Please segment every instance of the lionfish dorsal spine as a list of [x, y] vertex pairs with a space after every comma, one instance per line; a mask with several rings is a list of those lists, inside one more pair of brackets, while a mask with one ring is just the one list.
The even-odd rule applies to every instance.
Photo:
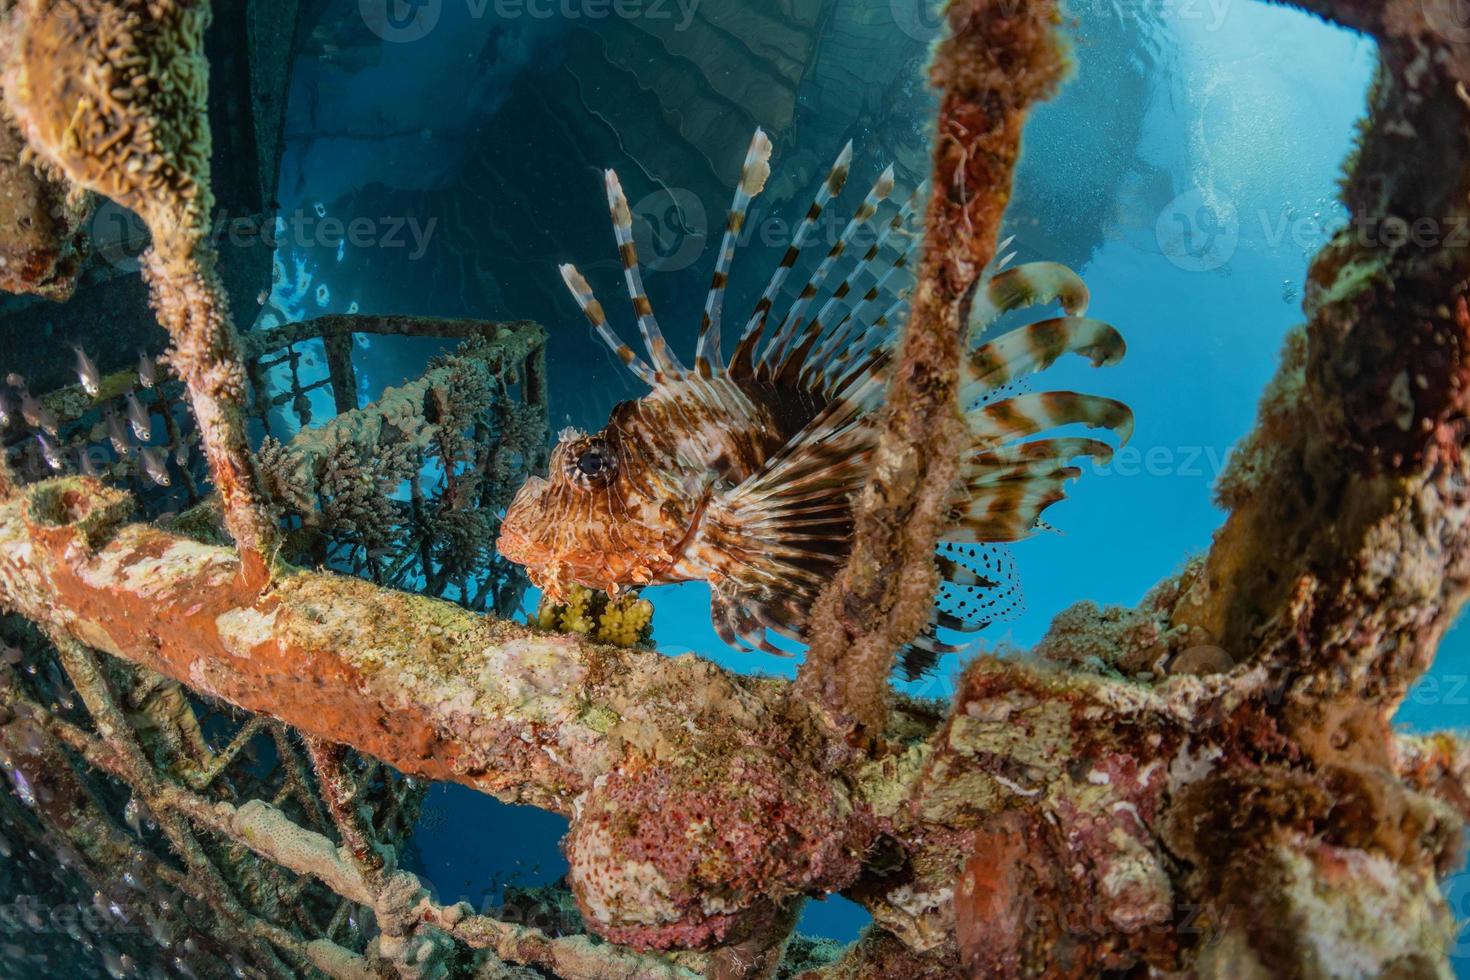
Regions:
[[734, 254], [750, 203], [763, 188], [770, 172], [771, 141], [761, 128], [757, 128], [747, 151], [731, 205], [727, 215], [725, 229], [705, 305], [696, 348], [695, 365], [701, 376], [706, 377], [725, 368], [721, 349], [721, 321], [723, 304]]
[[610, 169], [605, 172], [606, 192], [627, 289], [655, 375], [660, 378], [684, 374], [684, 368], [663, 337], [642, 282], [633, 235], [631, 211], [616, 172]]
[[[879, 296], [891, 280], [894, 266], [906, 264], [909, 251], [918, 243], [916, 238], [908, 243], [885, 270], [882, 257], [891, 237], [905, 230], [927, 185], [927, 181], [920, 185], [884, 225], [876, 239], [821, 308], [814, 320], [811, 332], [819, 340], [809, 354], [800, 347], [792, 358], [802, 365], [798, 383], [801, 388], [828, 387], [842, 374], [833, 372], [835, 352], [867, 348], [876, 340], [889, 334], [861, 319], [864, 306]], [[863, 305], [854, 308], [854, 290], [862, 275], [872, 275], [874, 283], [858, 302]]]
[[[773, 367], [784, 364], [791, 350], [800, 346], [797, 338], [802, 336], [802, 319], [813, 298], [817, 295], [860, 227], [876, 214], [879, 206], [892, 191], [894, 184], [894, 167], [890, 164], [881, 174], [841, 233], [820, 262], [790, 307], [770, 340], [762, 361]], [[819, 322], [814, 319], [806, 331], [809, 335]]]
[[761, 338], [775, 300], [786, 279], [815, 228], [825, 207], [843, 188], [850, 170], [853, 146], [850, 139], [844, 146], [818, 190], [807, 212], [798, 226], [791, 242], [756, 305], [744, 328], [731, 361], [731, 371], [750, 375], [754, 370], [754, 351]]
[[633, 373], [650, 386], [656, 385], [657, 379], [654, 371], [626, 344], [622, 342], [608, 326], [604, 309], [595, 296], [588, 282], [572, 264], [566, 263], [559, 267], [562, 278], [594, 330], [609, 348]]

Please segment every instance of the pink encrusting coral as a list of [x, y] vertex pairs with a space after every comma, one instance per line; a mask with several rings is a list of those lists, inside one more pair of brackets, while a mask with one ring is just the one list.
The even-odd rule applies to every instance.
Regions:
[[863, 833], [863, 821], [841, 783], [769, 750], [751, 746], [718, 756], [679, 760], [670, 765], [656, 762], [603, 776], [577, 804], [566, 844], [572, 886], [580, 907], [597, 933], [638, 948], [703, 948], [726, 941], [781, 915], [779, 906], [811, 891], [840, 888], [857, 878], [869, 833]]

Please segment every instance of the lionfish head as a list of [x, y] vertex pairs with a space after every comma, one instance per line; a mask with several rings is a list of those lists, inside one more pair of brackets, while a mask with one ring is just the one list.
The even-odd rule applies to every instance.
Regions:
[[532, 477], [519, 489], [502, 522], [496, 548], [508, 559], [524, 566], [532, 582], [554, 600], [562, 598], [567, 585], [578, 584], [616, 594], [621, 588], [653, 583], [672, 565], [689, 530], [690, 518], [677, 493], [668, 493], [658, 475], [633, 471], [642, 464], [637, 455], [624, 450], [611, 429], [592, 435], [565, 429], [551, 455], [547, 478]]

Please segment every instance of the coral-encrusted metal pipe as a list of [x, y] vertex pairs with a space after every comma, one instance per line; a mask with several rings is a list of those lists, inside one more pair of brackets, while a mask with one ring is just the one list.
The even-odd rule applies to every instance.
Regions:
[[885, 411], [884, 433], [857, 506], [853, 548], [847, 565], [811, 611], [810, 646], [799, 673], [797, 688], [855, 743], [873, 741], [884, 728], [888, 677], [897, 651], [928, 623], [938, 582], [932, 552], [946, 525], [949, 496], [969, 441], [957, 399], [959, 344], [975, 284], [994, 252], [1002, 214], [1010, 196], [1012, 169], [1019, 156], [1021, 132], [1031, 106], [1053, 94], [1065, 70], [1056, 29], [1059, 17], [1054, 0], [1008, 3], [991, 0], [954, 0], [946, 10], [951, 33], [936, 51], [930, 79], [943, 92], [937, 123], [923, 257]]
[[[823, 747], [784, 698], [785, 682], [735, 676], [695, 657], [600, 646], [475, 615], [457, 606], [332, 574], [283, 570], [263, 593], [242, 580], [237, 553], [127, 521], [131, 498], [85, 477], [35, 483], [0, 506], [0, 603], [60, 634], [171, 676], [198, 691], [286, 722], [311, 735], [349, 744], [412, 775], [464, 783], [495, 796], [573, 815], [567, 847], [573, 886], [590, 928], [639, 949], [736, 943], [769, 924], [792, 894], [845, 888], [855, 878], [874, 831], [840, 777], [826, 774], [814, 758]], [[703, 897], [718, 887], [722, 901], [708, 906]]]
[[308, 733], [353, 745], [411, 774], [465, 783], [505, 799], [565, 812], [574, 796], [632, 753], [668, 751], [671, 737], [686, 738], [685, 724], [728, 725], [764, 717], [764, 705], [746, 683], [690, 658], [668, 659], [651, 652], [603, 648], [477, 616], [445, 602], [383, 590], [356, 579], [312, 572], [287, 572], [263, 595], [241, 584], [237, 554], [143, 525], [125, 523], [129, 498], [87, 478], [69, 478], [32, 485], [0, 507], [0, 604], [96, 648], [160, 671], [200, 691], [289, 723]]

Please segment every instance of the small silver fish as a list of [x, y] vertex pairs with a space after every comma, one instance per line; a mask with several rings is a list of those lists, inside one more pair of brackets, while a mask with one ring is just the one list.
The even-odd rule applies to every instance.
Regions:
[[145, 352], [139, 350], [138, 374], [140, 383], [145, 388], [152, 389], [157, 381], [157, 361]]
[[59, 424], [55, 414], [38, 399], [27, 391], [22, 394], [21, 405], [22, 416], [28, 424], [35, 428], [41, 429], [54, 435], [57, 433]]
[[59, 447], [43, 432], [38, 432], [35, 437], [40, 447], [43, 458], [50, 469], [57, 472], [61, 471], [65, 465], [65, 460]]
[[86, 477], [100, 478], [102, 474], [93, 457], [92, 447], [84, 445], [79, 452], [79, 472]]
[[151, 437], [152, 425], [150, 415], [133, 393], [129, 392], [125, 399], [128, 420], [134, 435], [140, 440], [146, 441]]
[[7, 427], [11, 425], [15, 415], [15, 406], [10, 397], [3, 392], [0, 392], [0, 427]]
[[174, 454], [174, 461], [181, 469], [186, 467], [189, 460], [191, 448], [187, 439], [181, 437], [179, 444], [176, 448]]
[[17, 389], [24, 390], [27, 386], [27, 382], [24, 376], [16, 372], [10, 372], [4, 377], [7, 384]]
[[80, 345], [72, 345], [76, 356], [76, 370], [81, 386], [89, 396], [95, 397], [100, 390], [100, 384], [101, 376], [95, 364]]
[[128, 433], [119, 416], [110, 407], [105, 414], [107, 436], [115, 452], [120, 456], [126, 456], [131, 450]]
[[147, 476], [158, 486], [167, 487], [171, 485], [171, 478], [167, 468], [167, 461], [163, 454], [155, 447], [142, 447], [139, 451], [140, 461], [143, 469]]

